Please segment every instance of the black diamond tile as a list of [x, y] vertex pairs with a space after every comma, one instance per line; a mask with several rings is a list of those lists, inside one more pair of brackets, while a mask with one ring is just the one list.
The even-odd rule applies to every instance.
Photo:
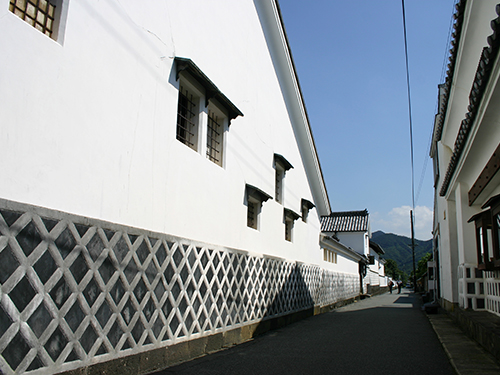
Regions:
[[116, 346], [118, 343], [123, 333], [123, 332], [120, 326], [116, 320], [115, 322], [110, 330], [108, 334], [108, 338], [112, 345], [112, 346], [116, 348]]
[[57, 265], [53, 258], [48, 250], [47, 250], [34, 265], [35, 270], [42, 283], [45, 284], [57, 269]]
[[178, 319], [176, 315], [174, 314], [172, 317], [172, 318], [169, 325], [170, 329], [171, 330], [173, 335], [175, 335], [175, 333], [179, 325], [180, 324]]
[[188, 256], [187, 257], [188, 263], [192, 268], [196, 260], [196, 252], [193, 247]]
[[0, 339], [2, 336], [8, 329], [13, 322], [9, 315], [5, 312], [1, 306], [0, 307]]
[[130, 342], [130, 338], [124, 341], [123, 345], [120, 350], [123, 350], [121, 351], [132, 348], [134, 345]]
[[77, 354], [73, 349], [71, 352], [65, 360], [65, 363], [76, 361], [81, 359], [79, 357]]
[[72, 292], [70, 288], [64, 279], [64, 277], [62, 277], [50, 292], [50, 297], [51, 295], [52, 299], [58, 308], [61, 308], [70, 296]]
[[134, 294], [139, 304], [141, 304], [144, 297], [148, 291], [146, 286], [142, 278], [140, 278], [140, 279], [133, 291]]
[[77, 284], [79, 284], [86, 274], [89, 269], [85, 261], [85, 259], [82, 253], [81, 252], [70, 267], [70, 270]]
[[59, 357], [61, 353], [64, 349], [68, 342], [68, 339], [64, 335], [60, 328], [58, 327], [51, 336], [46, 343], [44, 347], [51, 357], [53, 361], [56, 361]]
[[50, 233], [53, 228], [59, 223], [57, 222], [59, 221], [46, 218], [41, 218], [45, 226], [45, 227], [49, 233]]
[[77, 243], [68, 227], [66, 227], [63, 232], [59, 235], [55, 242], [55, 243], [63, 258], [64, 259], [67, 257], [76, 245]]
[[138, 235], [128, 234], [128, 236], [132, 245], [133, 245], [139, 236]]
[[181, 316], [184, 316], [184, 314], [188, 306], [188, 301], [187, 303], [186, 298], [181, 298], [178, 308], [181, 314]]
[[163, 304], [162, 310], [164, 314], [165, 319], [168, 320], [168, 317], [173, 307], [172, 304], [168, 298], [167, 298], [164, 305]]
[[170, 283], [173, 278], [175, 274], [175, 272], [171, 263], [169, 263], [164, 273], [164, 274], [167, 284], [171, 284]]
[[9, 294], [9, 296], [16, 306], [19, 312], [22, 312], [35, 296], [36, 292], [27, 278], [28, 277], [24, 277]]
[[2, 215], [5, 221], [9, 227], [13, 225], [17, 220], [18, 218], [22, 216], [22, 213], [8, 210], [0, 210], [0, 212]]
[[93, 260], [94, 260], [95, 262], [102, 252], [104, 250], [105, 246], [98, 233], [96, 232], [92, 238], [86, 246]]
[[207, 252], [203, 252], [203, 255], [201, 257], [201, 263], [204, 269], [206, 267], [209, 259], [206, 253]]
[[173, 256], [174, 263], [176, 267], [180, 267], [179, 266], [184, 257], [183, 253], [181, 252], [180, 248], [177, 248], [174, 253]]
[[44, 303], [41, 303], [39, 307], [35, 311], [28, 320], [28, 325], [39, 339], [52, 320], [52, 317], [49, 312]]
[[154, 302], [152, 298], [149, 298], [144, 307], [142, 311], [148, 322], [150, 321], [153, 314], [155, 310], [155, 306]]
[[90, 308], [92, 306], [98, 297], [100, 293], [100, 290], [97, 284], [94, 279], [91, 279], [87, 286], [83, 292], [85, 298]]
[[129, 251], [129, 248], [123, 235], [122, 235], [119, 240], [116, 244], [114, 248], [114, 252], [117, 258], [119, 263], [122, 263], [123, 259], [125, 258]]
[[9, 244], [0, 252], [0, 283], [2, 284], [6, 282], [8, 278], [12, 275], [19, 265], [20, 264], [16, 257], [15, 257]]
[[191, 328], [192, 323], [193, 325], [194, 320], [191, 314], [192, 313], [188, 313], [186, 317], [185, 318], [184, 322], [187, 330], [189, 331]]
[[19, 331], [14, 338], [10, 342], [7, 346], [2, 353], [3, 358], [5, 359], [11, 368], [15, 371], [24, 358], [28, 353], [30, 351], [30, 347]]
[[174, 300], [177, 300], [178, 297], [181, 292], [181, 288], [178, 281], [176, 281], [173, 285], [171, 291], [172, 297], [173, 295]]
[[159, 239], [149, 237], [149, 240], [152, 248], [154, 248], [154, 247], [156, 244], [158, 240]]
[[104, 344], [101, 344], [95, 355], [97, 356], [101, 355], [106, 354], [108, 353]]
[[125, 293], [125, 289], [122, 282], [120, 278], [118, 278], [118, 279], [113, 287], [110, 292], [110, 294], [112, 298], [116, 305], [118, 305]]
[[85, 331], [80, 339], [80, 343], [86, 352], [87, 353], [89, 353], [92, 347], [96, 340], [97, 340], [98, 336], [95, 331], [91, 324], [89, 324], [89, 325]]
[[112, 314], [112, 311], [106, 301], [104, 301], [99, 309], [96, 314], [96, 318], [99, 322], [102, 328], [104, 328], [106, 324], [109, 320]]
[[112, 262], [109, 256], [106, 257], [106, 258], [99, 269], [99, 272], [105, 284], [107, 284], [113, 275], [115, 271], [115, 267]]
[[130, 299], [128, 299], [128, 300], [124, 306], [120, 313], [121, 313], [123, 319], [127, 325], [129, 325], [136, 311]]
[[161, 268], [167, 257], [167, 251], [165, 248], [164, 244], [162, 243], [157, 250], [155, 255], [160, 266]]
[[33, 222], [34, 221], [30, 221], [16, 237], [16, 239], [23, 251], [26, 256], [29, 256], [33, 251], [40, 243], [42, 239], [38, 230]]
[[158, 274], [156, 268], [153, 263], [154, 262], [150, 262], [147, 268], [145, 273], [148, 280], [150, 284], [152, 284], [157, 274]]
[[130, 282], [131, 284], [133, 280], [137, 274], [139, 270], [138, 267], [133, 259], [134, 258], [132, 258], [127, 266], [124, 271], [124, 273], [130, 285]]
[[147, 345], [152, 343], [151, 339], [150, 339], [149, 335], [147, 335], [145, 340], [144, 341], [143, 345]]
[[77, 329], [85, 317], [85, 314], [82, 309], [79, 302], [77, 300], [65, 316], [65, 319], [68, 324], [74, 333]]
[[104, 229], [103, 230], [105, 235], [108, 241], [112, 241], [111, 240], [115, 234], [115, 232], [110, 230]]
[[30, 365], [27, 369], [27, 371], [33, 371], [39, 368], [44, 367], [44, 365], [42, 361], [38, 355], [33, 359], [33, 360]]
[[74, 224], [77, 231], [80, 237], [80, 238], [84, 237], [89, 228], [88, 226], [81, 224]]
[[149, 249], [146, 243], [143, 239], [139, 247], [137, 248], [136, 253], [142, 265], [150, 253]]
[[157, 316], [157, 318], [153, 324], [152, 329], [152, 331], [156, 339], [158, 339], [162, 329], [164, 325], [161, 319], [160, 320], [160, 316]]
[[180, 273], [181, 279], [184, 282], [182, 283], [186, 283], [187, 280], [189, 275], [189, 271], [188, 267], [186, 262]]
[[145, 330], [143, 325], [140, 319], [138, 319], [134, 327], [131, 332], [134, 339], [136, 343], [138, 343], [142, 335]]
[[157, 301], [160, 301], [164, 294], [166, 289], [165, 288], [161, 279], [160, 279], [154, 291], [155, 295], [156, 295]]

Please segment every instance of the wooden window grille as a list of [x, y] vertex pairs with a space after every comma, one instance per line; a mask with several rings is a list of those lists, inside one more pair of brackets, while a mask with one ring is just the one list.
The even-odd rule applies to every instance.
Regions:
[[291, 242], [292, 240], [292, 234], [293, 224], [293, 220], [287, 218], [285, 221], [285, 240]]
[[9, 9], [10, 11], [41, 32], [50, 37], [52, 37], [55, 19], [55, 14], [56, 6], [52, 1], [46, 0], [10, 0]]
[[207, 156], [210, 160], [219, 165], [222, 166], [222, 141], [223, 129], [222, 118], [210, 110], [208, 114], [207, 139]]
[[247, 215], [247, 226], [254, 229], [257, 229], [257, 218], [258, 206], [257, 208], [258, 203], [253, 201], [249, 200], [247, 206], [248, 204]]
[[283, 203], [283, 185], [284, 171], [277, 164], [276, 168], [275, 179], [275, 200], [279, 203]]
[[196, 150], [195, 138], [197, 112], [196, 111], [196, 104], [194, 95], [181, 86], [179, 92], [177, 119], [177, 139], [183, 143]]
[[323, 249], [324, 255], [324, 261], [337, 264], [337, 253], [336, 253], [333, 251], [327, 249]]

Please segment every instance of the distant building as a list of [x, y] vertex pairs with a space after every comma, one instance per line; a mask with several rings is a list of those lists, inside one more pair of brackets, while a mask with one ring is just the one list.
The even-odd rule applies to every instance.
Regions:
[[379, 256], [385, 253], [380, 246], [374, 242], [370, 240], [371, 236], [369, 214], [366, 209], [362, 211], [355, 211], [333, 212], [329, 215], [321, 217], [321, 229], [324, 235], [330, 238], [334, 238], [340, 243], [360, 255], [363, 259], [358, 261], [361, 275], [360, 288], [361, 293], [369, 293], [378, 292], [381, 286], [388, 286], [385, 282], [385, 270], [383, 266], [384, 262]]
[[434, 261], [429, 264], [434, 282], [429, 282], [442, 306], [449, 310], [459, 309], [484, 310], [500, 316], [500, 172], [500, 87], [499, 83], [500, 67], [498, 58], [500, 46], [500, 8], [497, 1], [487, 0], [462, 0], [457, 3], [450, 60], [445, 84], [439, 85], [439, 109], [436, 117], [430, 154], [434, 164], [435, 199], [434, 216]]

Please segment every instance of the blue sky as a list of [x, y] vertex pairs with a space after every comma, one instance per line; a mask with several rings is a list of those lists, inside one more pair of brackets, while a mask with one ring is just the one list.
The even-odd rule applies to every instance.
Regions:
[[[317, 148], [333, 211], [369, 210], [372, 233], [376, 230], [410, 236], [409, 212], [412, 202], [410, 138], [402, 11], [402, 0], [356, 1], [330, 0], [280, 0], [280, 6]], [[449, 46], [449, 33], [455, 0], [405, 0], [411, 95], [414, 151], [415, 201], [415, 237], [424, 240], [431, 238], [433, 201], [432, 162], [428, 156], [437, 100], [437, 84], [444, 82]]]

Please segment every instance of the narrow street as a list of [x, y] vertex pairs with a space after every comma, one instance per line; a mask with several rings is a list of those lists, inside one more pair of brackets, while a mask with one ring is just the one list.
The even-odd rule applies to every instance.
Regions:
[[443, 349], [425, 314], [421, 311], [419, 298], [404, 288], [400, 295], [395, 292], [366, 299], [338, 309], [332, 312], [312, 317], [278, 330], [270, 332], [247, 343], [157, 372], [155, 375], [180, 374], [307, 374], [315, 373], [334, 374], [455, 374]]

